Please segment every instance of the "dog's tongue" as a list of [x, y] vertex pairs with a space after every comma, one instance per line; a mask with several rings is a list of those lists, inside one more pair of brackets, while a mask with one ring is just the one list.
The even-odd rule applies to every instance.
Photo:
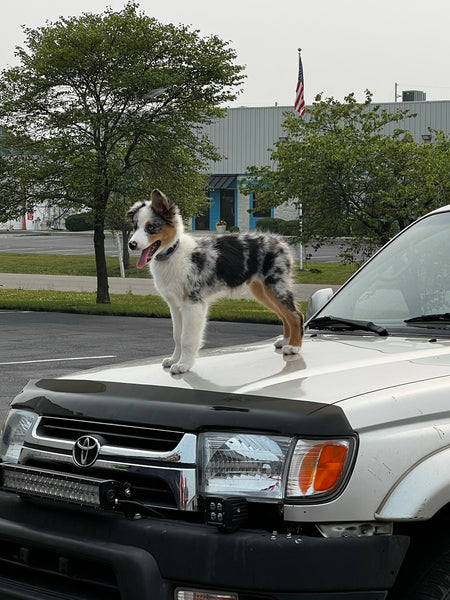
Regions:
[[154, 243], [143, 250], [136, 264], [137, 269], [142, 269], [150, 260], [152, 257], [154, 253], [158, 248], [159, 247], [159, 243]]

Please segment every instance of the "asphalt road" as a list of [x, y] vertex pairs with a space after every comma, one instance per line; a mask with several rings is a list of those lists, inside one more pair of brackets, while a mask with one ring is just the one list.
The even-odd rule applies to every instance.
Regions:
[[[32, 232], [11, 232], [7, 233], [0, 233], [0, 253], [23, 253], [46, 254], [79, 255], [94, 255], [93, 235], [91, 232], [83, 233], [53, 232], [49, 233], [45, 232], [40, 233]], [[106, 234], [105, 239], [105, 250], [108, 255], [117, 255], [117, 244], [115, 236], [111, 234]]]
[[[0, 253], [24, 253], [47, 254], [78, 255], [94, 255], [92, 233], [46, 232], [39, 233], [35, 232], [0, 232]], [[340, 248], [339, 242], [334, 242], [323, 246], [316, 251], [311, 246], [304, 246], [303, 251], [303, 257], [311, 255], [311, 262], [333, 262], [339, 260], [337, 256]], [[105, 251], [108, 256], [117, 256], [117, 243], [115, 237], [111, 234], [106, 234], [105, 241]], [[1, 260], [0, 262], [0, 273], [1, 271]]]
[[[60, 376], [72, 372], [104, 365], [172, 353], [172, 328], [170, 319], [142, 318], [35, 312], [0, 311], [0, 417], [2, 417], [12, 399], [29, 380]], [[256, 324], [219, 322], [210, 321], [207, 326], [205, 347], [226, 346], [241, 343], [249, 343], [274, 337], [281, 334], [280, 326]]]

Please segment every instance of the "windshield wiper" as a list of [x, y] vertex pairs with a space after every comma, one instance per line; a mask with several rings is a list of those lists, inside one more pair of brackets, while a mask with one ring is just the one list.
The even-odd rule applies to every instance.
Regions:
[[426, 324], [428, 325], [433, 323], [437, 324], [446, 323], [450, 323], [450, 313], [436, 313], [434, 314], [429, 314], [418, 316], [404, 320], [405, 323], [410, 324]]
[[318, 317], [313, 319], [308, 323], [308, 327], [320, 330], [343, 331], [347, 330], [352, 331], [366, 331], [374, 333], [380, 336], [388, 336], [389, 334], [385, 328], [377, 325], [370, 321], [366, 321], [354, 320], [331, 316], [326, 316], [322, 317]]

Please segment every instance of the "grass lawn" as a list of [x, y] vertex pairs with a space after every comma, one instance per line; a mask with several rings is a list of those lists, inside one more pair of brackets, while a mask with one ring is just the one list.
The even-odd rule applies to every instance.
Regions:
[[304, 268], [301, 272], [298, 268], [298, 262], [294, 268], [294, 283], [337, 285], [342, 285], [352, 275], [356, 272], [360, 265], [354, 264], [344, 264], [337, 262], [325, 263], [315, 262], [304, 263]]
[[[47, 290], [0, 289], [0, 309], [29, 310], [37, 310], [60, 312], [79, 312], [95, 314], [111, 314], [136, 316], [169, 317], [169, 311], [165, 302], [159, 296], [142, 296], [129, 293], [121, 295], [111, 294], [111, 305], [96, 305], [96, 293], [66, 292]], [[96, 276], [94, 256], [79, 256], [0, 253], [0, 273], [17, 273], [86, 276]], [[219, 301], [212, 306], [210, 312], [210, 319], [230, 321], [272, 323], [278, 322], [277, 317], [254, 300], [225, 299]], [[301, 272], [296, 264], [293, 273], [295, 283], [306, 283], [336, 285], [344, 283], [357, 267], [353, 265], [344, 265], [340, 263], [325, 263], [307, 262]], [[126, 273], [126, 277], [149, 277], [148, 269], [137, 270], [135, 266], [137, 257], [131, 258], [132, 267]], [[107, 257], [108, 274], [111, 278], [120, 276], [117, 258]], [[307, 303], [300, 303], [300, 309], [305, 313]]]
[[[169, 310], [164, 300], [157, 296], [145, 296], [130, 294], [111, 294], [111, 305], [96, 304], [96, 294], [84, 292], [70, 292], [47, 290], [25, 290], [21, 289], [7, 290], [0, 290], [0, 309], [45, 311], [58, 312], [74, 312], [92, 314], [101, 314], [148, 317], [170, 317]], [[210, 308], [209, 319], [216, 320], [242, 322], [277, 323], [278, 319], [274, 314], [263, 307], [256, 301], [237, 299], [221, 299]], [[306, 303], [299, 303], [302, 311], [306, 311]]]
[[[0, 273], [45, 274], [79, 276], [96, 276], [95, 260], [95, 256], [77, 255], [19, 254], [20, 253], [0, 253]], [[139, 278], [148, 278], [148, 269], [137, 270], [135, 266], [138, 257], [133, 257], [129, 259], [131, 267], [126, 273], [126, 277]], [[120, 277], [120, 271], [117, 257], [107, 256], [106, 258], [109, 277]]]

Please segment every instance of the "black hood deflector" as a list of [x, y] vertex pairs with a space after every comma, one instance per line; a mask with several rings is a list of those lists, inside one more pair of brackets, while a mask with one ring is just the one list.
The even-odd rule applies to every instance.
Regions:
[[30, 409], [42, 415], [130, 424], [195, 432], [214, 429], [248, 430], [290, 435], [333, 436], [353, 435], [353, 431], [342, 409], [334, 405], [305, 401], [242, 394], [146, 385], [85, 380], [55, 379], [44, 379], [36, 382], [30, 382], [12, 403], [12, 407]]

